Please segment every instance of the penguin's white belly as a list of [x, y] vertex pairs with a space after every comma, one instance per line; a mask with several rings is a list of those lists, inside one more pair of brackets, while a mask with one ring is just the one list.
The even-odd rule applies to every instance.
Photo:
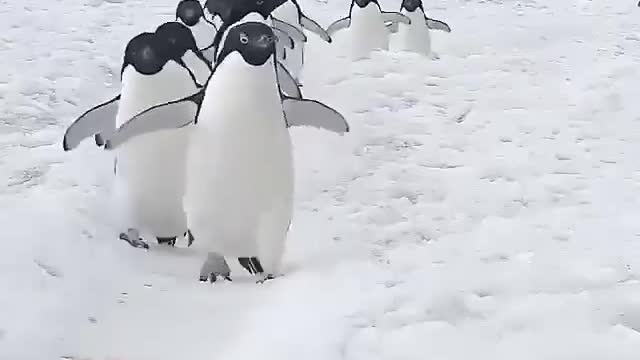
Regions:
[[379, 10], [374, 3], [371, 3], [363, 9], [353, 9], [350, 28], [351, 30], [351, 55], [354, 60], [368, 57], [371, 51], [376, 50], [388, 50], [388, 33]]
[[265, 269], [277, 266], [281, 252], [271, 250], [283, 247], [287, 227], [291, 217], [293, 192], [293, 166], [290, 136], [285, 125], [273, 68], [245, 67], [236, 71], [226, 71], [221, 68], [243, 61], [233, 53], [221, 65], [208, 87], [199, 119], [197, 131], [193, 135], [193, 144], [189, 158], [189, 171], [187, 199], [189, 216], [189, 225], [199, 242], [193, 245], [227, 256], [238, 257], [260, 256]]
[[[168, 237], [182, 235], [187, 229], [186, 217], [183, 207], [183, 198], [185, 191], [185, 175], [187, 147], [192, 128], [187, 127], [176, 130], [166, 130], [142, 135], [133, 139], [116, 150], [117, 165], [116, 175], [125, 187], [127, 212], [131, 217], [128, 221], [129, 225], [152, 232], [155, 236]], [[119, 126], [136, 114], [154, 105], [178, 99], [195, 91], [195, 86], [186, 71], [168, 62], [161, 73], [149, 77], [131, 71], [123, 82], [122, 97], [116, 122]], [[184, 117], [191, 116], [185, 112]]]
[[[196, 41], [198, 49], [203, 49], [212, 45], [214, 38], [216, 34], [216, 29], [211, 25], [204, 20], [202, 18], [196, 25], [190, 28]], [[209, 61], [213, 61], [213, 48], [209, 48], [211, 49], [204, 50], [203, 54]]]
[[417, 9], [413, 12], [408, 12], [403, 9], [402, 13], [411, 19], [411, 25], [399, 24], [399, 28], [396, 37], [398, 50], [415, 52], [420, 54], [429, 55], [431, 51], [431, 44], [430, 33], [425, 20], [424, 15], [420, 9]]

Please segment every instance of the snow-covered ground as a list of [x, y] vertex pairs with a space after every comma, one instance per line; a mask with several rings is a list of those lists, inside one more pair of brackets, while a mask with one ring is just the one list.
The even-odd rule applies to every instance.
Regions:
[[[221, 359], [388, 360], [638, 360], [640, 354], [640, 103], [637, 99], [640, 76], [640, 10], [633, 1], [469, 1], [427, 1], [426, 6], [432, 16], [450, 23], [453, 33], [433, 33], [437, 62], [407, 53], [376, 53], [371, 59], [353, 63], [340, 57], [341, 44], [326, 44], [309, 34], [304, 94], [336, 107], [348, 118], [353, 131], [342, 137], [315, 129], [292, 129], [297, 167], [296, 211], [285, 260], [286, 276], [261, 285], [241, 278], [232, 283], [203, 284], [196, 281], [201, 260], [186, 249], [133, 249], [119, 239], [108, 204], [112, 187], [111, 154], [96, 149], [89, 140], [73, 152], [63, 153], [60, 143], [65, 127], [83, 110], [116, 94], [123, 47], [130, 37], [172, 19], [176, 0], [80, 1], [7, 0], [0, 7], [0, 114], [0, 221], [3, 238], [0, 254], [0, 360], [60, 359], [125, 360]], [[347, 14], [349, 1], [301, 1], [305, 11], [325, 25]], [[398, 10], [400, 1], [384, 0], [384, 9]]]

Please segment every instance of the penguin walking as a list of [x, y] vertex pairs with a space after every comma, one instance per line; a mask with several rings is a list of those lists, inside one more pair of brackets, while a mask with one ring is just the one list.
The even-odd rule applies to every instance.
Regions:
[[[154, 105], [181, 98], [202, 88], [211, 71], [210, 65], [198, 50], [194, 38], [187, 27], [177, 22], [169, 22], [159, 26], [154, 33], [141, 33], [130, 40], [126, 47], [121, 73], [122, 88], [120, 94], [110, 101], [92, 108], [70, 125], [64, 136], [63, 147], [65, 151], [75, 148], [82, 140], [95, 134], [96, 145], [103, 145], [119, 125], [142, 110]], [[160, 244], [174, 245], [178, 236], [186, 236], [190, 246], [194, 239], [187, 227], [187, 221], [183, 205], [183, 198], [185, 191], [185, 171], [189, 128], [176, 131], [166, 131], [142, 136], [128, 143], [117, 151], [114, 167], [115, 174], [126, 189], [130, 228], [119, 237], [135, 247], [148, 248], [148, 244], [140, 238], [141, 230], [151, 232]], [[165, 122], [192, 116], [189, 112], [176, 111], [157, 115], [154, 121]]]
[[[304, 14], [297, 0], [289, 0], [275, 9], [272, 13], [274, 20], [274, 26], [277, 28], [283, 22], [295, 27], [300, 30], [305, 29], [317, 34], [320, 38], [328, 43], [332, 42], [331, 38], [325, 30], [315, 21]], [[305, 42], [297, 42], [293, 49], [288, 50], [285, 46], [277, 47], [277, 57], [289, 71], [298, 83], [301, 84], [301, 75], [304, 63], [304, 52]]]
[[176, 21], [179, 21], [190, 28], [198, 48], [209, 61], [213, 63], [213, 54], [211, 49], [205, 50], [213, 41], [217, 32], [217, 28], [216, 25], [205, 17], [204, 10], [199, 0], [181, 0], [176, 9]]
[[[193, 122], [199, 129], [193, 134], [191, 151], [189, 155], [189, 173], [198, 174], [188, 178], [189, 226], [199, 240], [197, 246], [211, 253], [252, 260], [244, 266], [262, 278], [258, 282], [278, 276], [286, 239], [293, 212], [294, 169], [290, 136], [287, 128], [293, 126], [312, 126], [343, 134], [350, 130], [345, 118], [335, 110], [315, 100], [289, 97], [280, 91], [276, 68], [276, 42], [273, 29], [262, 22], [244, 22], [230, 27], [220, 52], [213, 72], [204, 89], [182, 99], [155, 106], [141, 112], [116, 130], [105, 145], [105, 149], [115, 149], [143, 134], [170, 128], [182, 129]], [[192, 113], [192, 118], [175, 117], [169, 122], [157, 122], [158, 113], [172, 112], [188, 108]], [[225, 274], [212, 273], [212, 277]]]
[[377, 0], [352, 0], [348, 16], [338, 20], [331, 24], [327, 29], [327, 33], [331, 36], [338, 31], [347, 28], [351, 29], [350, 44], [350, 54], [352, 59], [356, 60], [368, 57], [371, 51], [376, 50], [388, 50], [389, 44], [389, 32], [386, 27], [386, 23], [398, 23], [411, 24], [411, 20], [407, 16], [397, 12], [386, 12], [382, 11]]
[[437, 55], [433, 54], [432, 55], [430, 29], [443, 31], [449, 33], [451, 29], [448, 24], [442, 21], [427, 17], [424, 11], [422, 0], [403, 0], [400, 11], [405, 15], [411, 19], [411, 24], [407, 25], [389, 22], [387, 25], [392, 33], [397, 33], [397, 48], [400, 50], [414, 52], [437, 58]]

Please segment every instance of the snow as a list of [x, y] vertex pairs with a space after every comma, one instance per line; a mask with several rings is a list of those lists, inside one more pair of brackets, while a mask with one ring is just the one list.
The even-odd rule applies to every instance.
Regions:
[[[81, 111], [116, 94], [122, 50], [130, 37], [173, 18], [174, 1], [100, 1], [52, 2], [13, 0], [3, 3], [0, 47], [5, 71], [0, 72], [0, 179], [0, 218], [5, 239], [0, 257], [0, 359], [34, 360], [67, 358], [100, 360], [199, 359], [495, 360], [637, 359], [640, 348], [640, 190], [640, 104], [636, 99], [640, 38], [636, 3], [628, 1], [428, 1], [426, 13], [451, 25], [452, 33], [433, 32], [433, 48], [441, 58], [435, 61], [411, 53], [381, 52], [356, 63], [344, 59], [345, 49], [309, 34], [303, 93], [337, 108], [347, 117], [353, 130], [342, 137], [315, 129], [292, 129], [296, 164], [296, 208], [285, 260], [285, 276], [258, 286], [247, 276], [230, 283], [203, 284], [197, 281], [201, 258], [188, 249], [153, 246], [147, 253], [116, 239], [120, 230], [109, 207], [113, 182], [112, 156], [87, 142], [65, 154], [60, 143], [64, 130]], [[301, 1], [305, 12], [325, 26], [348, 12], [347, 1]], [[385, 0], [382, 7], [396, 11], [400, 4]]]

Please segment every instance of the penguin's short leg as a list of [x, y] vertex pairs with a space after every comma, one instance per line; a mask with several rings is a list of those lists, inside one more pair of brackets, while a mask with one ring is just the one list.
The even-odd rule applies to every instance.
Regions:
[[195, 239], [195, 238], [190, 230], [186, 230], [188, 231], [184, 235], [187, 239], [188, 244], [187, 244], [189, 248], [191, 246]]
[[225, 259], [222, 255], [212, 252], [209, 252], [206, 260], [201, 267], [199, 279], [200, 281], [204, 282], [208, 281], [212, 283], [217, 281], [216, 280], [220, 277], [228, 281], [232, 281], [230, 274], [230, 269]]
[[156, 237], [158, 245], [159, 244], [166, 244], [173, 247], [175, 246], [177, 238], [177, 236], [172, 236], [174, 237]]
[[242, 267], [246, 269], [250, 274], [255, 275], [261, 274], [265, 272], [260, 261], [257, 257], [239, 257], [238, 261]]
[[135, 248], [140, 248], [149, 249], [149, 245], [141, 238], [137, 229], [133, 228], [129, 228], [126, 233], [120, 233], [119, 238], [125, 241]]

